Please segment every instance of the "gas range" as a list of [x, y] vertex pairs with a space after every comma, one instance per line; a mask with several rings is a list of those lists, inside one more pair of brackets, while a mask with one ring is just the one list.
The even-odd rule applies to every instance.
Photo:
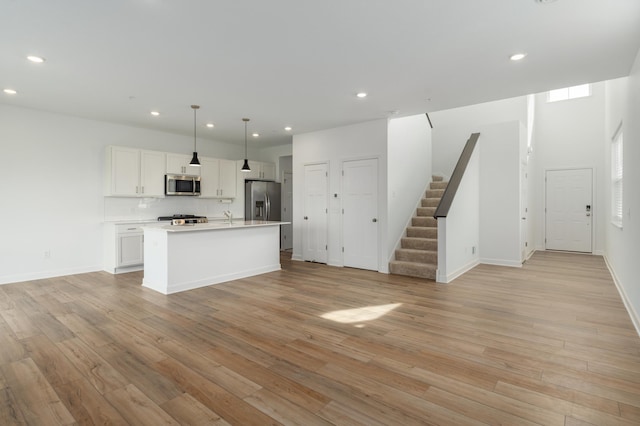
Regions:
[[198, 216], [187, 214], [188, 215], [180, 214], [175, 214], [171, 216], [162, 216], [158, 217], [158, 221], [170, 221], [172, 225], [185, 225], [201, 223], [208, 223], [208, 219], [204, 216]]

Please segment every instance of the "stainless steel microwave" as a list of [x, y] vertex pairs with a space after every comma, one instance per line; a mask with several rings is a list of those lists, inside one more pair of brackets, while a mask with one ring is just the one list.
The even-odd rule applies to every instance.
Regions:
[[182, 175], [177, 175], [167, 174], [165, 180], [165, 195], [170, 196], [182, 195], [189, 196], [200, 196], [200, 176]]

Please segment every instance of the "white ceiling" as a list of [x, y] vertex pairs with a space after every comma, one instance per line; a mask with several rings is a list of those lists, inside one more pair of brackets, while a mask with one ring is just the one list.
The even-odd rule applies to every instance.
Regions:
[[[249, 141], [254, 146], [271, 146], [291, 142], [291, 133], [302, 133], [391, 116], [412, 115], [628, 75], [640, 43], [640, 0], [561, 0], [543, 5], [533, 0], [130, 0], [0, 0], [0, 87], [18, 90], [17, 96], [0, 92], [0, 103], [50, 111], [193, 136], [193, 104], [200, 104], [198, 138], [238, 143], [244, 143], [243, 117], [250, 117], [249, 129], [262, 135]], [[528, 52], [526, 59], [516, 63], [508, 59], [512, 52]], [[47, 61], [39, 65], [26, 61], [28, 54], [42, 55]], [[354, 97], [359, 90], [370, 93], [364, 100]], [[205, 122], [214, 122], [215, 129], [205, 129]], [[153, 118], [149, 111], [158, 110], [162, 115]], [[289, 124], [294, 130], [288, 134], [283, 128]]]

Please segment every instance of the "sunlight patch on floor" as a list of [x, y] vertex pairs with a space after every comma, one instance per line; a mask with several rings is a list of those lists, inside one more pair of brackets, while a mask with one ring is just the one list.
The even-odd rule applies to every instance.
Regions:
[[345, 324], [360, 323], [377, 319], [397, 308], [403, 304], [400, 303], [394, 303], [396, 304], [391, 304], [372, 306], [327, 312], [321, 316], [322, 318]]

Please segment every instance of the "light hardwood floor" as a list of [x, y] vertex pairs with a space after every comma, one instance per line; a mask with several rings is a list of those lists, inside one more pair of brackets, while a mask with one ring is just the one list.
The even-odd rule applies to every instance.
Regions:
[[640, 425], [640, 342], [601, 257], [539, 251], [521, 269], [481, 265], [447, 286], [424, 280], [282, 259], [284, 270], [166, 297], [141, 287], [141, 272], [114, 276], [101, 272], [0, 286], [0, 425], [119, 424], [144, 425], [180, 424], [203, 425], [336, 424], [353, 425], [476, 424], [551, 425]]

